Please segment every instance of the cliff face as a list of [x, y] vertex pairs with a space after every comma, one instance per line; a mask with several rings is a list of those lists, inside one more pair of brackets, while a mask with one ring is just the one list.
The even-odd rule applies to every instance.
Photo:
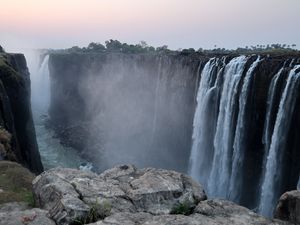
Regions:
[[11, 146], [12, 154], [6, 154], [4, 151], [0, 158], [18, 161], [35, 173], [39, 173], [43, 171], [43, 167], [40, 158], [32, 118], [30, 98], [30, 79], [24, 55], [20, 54], [13, 54], [1, 53], [0, 56], [0, 121], [1, 129], [8, 131], [11, 135]]
[[176, 168], [181, 171], [186, 171], [191, 141], [193, 116], [195, 105], [195, 95], [197, 88], [199, 76], [199, 69], [208, 58], [203, 56], [201, 60], [190, 57], [177, 55], [171, 56], [162, 56], [155, 54], [129, 54], [110, 53], [106, 54], [50, 54], [49, 65], [51, 85], [51, 99], [50, 114], [51, 120], [64, 142], [78, 149], [93, 162], [105, 169], [117, 163], [131, 162], [141, 166], [153, 166], [167, 168]]

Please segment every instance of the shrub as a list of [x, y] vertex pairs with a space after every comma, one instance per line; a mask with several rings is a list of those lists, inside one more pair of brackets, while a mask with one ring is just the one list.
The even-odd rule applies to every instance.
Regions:
[[177, 203], [172, 209], [170, 213], [170, 214], [174, 214], [191, 215], [193, 213], [195, 206], [195, 204], [190, 202], [191, 201], [185, 201], [181, 203]]

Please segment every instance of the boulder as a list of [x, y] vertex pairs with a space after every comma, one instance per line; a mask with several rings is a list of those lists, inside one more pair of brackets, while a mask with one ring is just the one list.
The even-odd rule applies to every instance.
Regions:
[[182, 204], [188, 205], [188, 207], [193, 208], [201, 201], [206, 199], [206, 195], [202, 187], [186, 175], [177, 172], [151, 168], [143, 169], [137, 169], [131, 165], [123, 165], [108, 170], [99, 175], [93, 173], [70, 169], [57, 168], [44, 172], [33, 181], [33, 189], [36, 202], [41, 208], [49, 210], [50, 217], [54, 219], [57, 224], [67, 224], [78, 221], [82, 223], [94, 222], [104, 218], [112, 214], [123, 212], [136, 213], [142, 212], [154, 215], [162, 215], [171, 213], [175, 206]]
[[296, 190], [294, 191], [286, 192], [280, 197], [279, 201], [275, 210], [275, 218], [288, 221], [295, 224], [300, 224], [300, 190]]

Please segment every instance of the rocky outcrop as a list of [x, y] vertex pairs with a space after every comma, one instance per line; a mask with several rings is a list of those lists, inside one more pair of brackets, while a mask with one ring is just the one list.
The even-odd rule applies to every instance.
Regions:
[[275, 212], [275, 218], [288, 221], [295, 224], [300, 224], [300, 190], [299, 190], [292, 191], [284, 193], [280, 198], [277, 206]]
[[28, 168], [35, 173], [39, 173], [43, 171], [43, 167], [41, 162], [35, 135], [35, 131], [32, 118], [30, 98], [30, 79], [24, 55], [20, 54], [16, 54], [0, 53], [0, 125], [2, 133], [6, 132], [10, 133], [11, 137], [8, 144], [10, 145], [10, 151], [4, 151], [0, 151], [0, 158], [10, 160], [15, 160]]
[[59, 225], [76, 224], [111, 225], [180, 225], [184, 224], [191, 225], [213, 225], [222, 224], [245, 225], [255, 225], [259, 224], [264, 225], [270, 224], [277, 225], [289, 224], [290, 223], [277, 220], [270, 220], [258, 215], [247, 209], [225, 200], [206, 200], [206, 196], [202, 187], [186, 175], [177, 172], [159, 169], [148, 168], [144, 169], [137, 169], [133, 166], [129, 165], [123, 165], [105, 171], [99, 175], [89, 172], [85, 172], [73, 169], [56, 168], [45, 172], [38, 176], [33, 182], [34, 192], [36, 203], [43, 209], [48, 211], [48, 215]]
[[95, 215], [98, 218], [103, 218], [111, 214], [121, 212], [129, 212], [131, 213], [144, 212], [157, 215], [171, 213], [174, 207], [179, 204], [186, 204], [191, 208], [195, 207], [199, 202], [207, 198], [202, 188], [188, 176], [172, 171], [148, 168], [139, 170], [132, 166], [128, 165], [124, 165], [106, 171], [100, 175], [71, 169], [53, 169], [43, 173], [34, 180], [33, 185], [36, 202], [41, 207], [48, 210], [51, 217], [59, 224], [67, 224], [75, 220], [88, 221], [93, 220]]
[[289, 224], [278, 220], [270, 220], [258, 215], [251, 211], [243, 207], [237, 205], [231, 202], [223, 200], [208, 200], [199, 203], [195, 210], [193, 214], [188, 216], [182, 215], [153, 215], [146, 213], [120, 213], [114, 214], [106, 218], [102, 221], [95, 223], [89, 225], [134, 225], [138, 224], [143, 225], [180, 225], [184, 224], [191, 225], [219, 225], [223, 224], [238, 225], [255, 225], [259, 224], [261, 225], [274, 224], [272, 225]]

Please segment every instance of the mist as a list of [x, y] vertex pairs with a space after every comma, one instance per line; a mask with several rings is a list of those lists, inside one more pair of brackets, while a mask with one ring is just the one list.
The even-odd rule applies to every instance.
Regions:
[[[188, 75], [193, 76], [191, 69], [186, 64], [186, 59], [177, 58], [171, 59], [167, 57], [148, 54], [144, 55], [113, 54], [91, 55], [86, 61], [83, 56], [75, 56], [70, 61], [66, 61], [58, 55], [51, 55], [49, 62], [52, 89], [50, 112], [51, 118], [59, 124], [61, 130], [65, 129], [62, 136], [67, 135], [71, 145], [78, 149], [82, 155], [93, 162], [102, 169], [111, 167], [118, 164], [130, 163], [142, 167], [147, 166], [169, 168], [185, 171], [188, 158], [191, 125], [191, 120], [193, 109], [193, 95], [192, 91], [184, 89], [183, 77]], [[76, 129], [80, 132], [79, 136], [73, 137], [68, 136], [68, 133], [76, 134]], [[81, 61], [76, 66], [72, 63], [77, 60]], [[80, 144], [76, 141], [81, 138]], [[187, 110], [186, 114], [181, 110]], [[82, 132], [87, 134], [81, 136]], [[187, 104], [188, 108], [184, 109]]]

